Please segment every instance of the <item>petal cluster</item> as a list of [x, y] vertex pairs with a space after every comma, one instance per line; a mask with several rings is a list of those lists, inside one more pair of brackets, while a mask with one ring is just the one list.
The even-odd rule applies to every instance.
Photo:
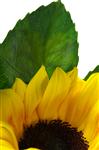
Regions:
[[[49, 79], [46, 71], [44, 66], [42, 66], [36, 74], [31, 80], [29, 84], [27, 85], [20, 79], [16, 79], [15, 83], [11, 89], [8, 89], [0, 90], [0, 120], [10, 125], [17, 139], [18, 140], [22, 135], [24, 126], [29, 126], [33, 123], [37, 122], [40, 119], [48, 119], [46, 120], [60, 119], [64, 121], [69, 122], [73, 127], [77, 127], [79, 131], [82, 130], [84, 134], [84, 136], [89, 142], [89, 150], [99, 150], [99, 73], [96, 73], [92, 75], [91, 76], [87, 81], [85, 81], [79, 78], [77, 74], [77, 68], [75, 68], [71, 71], [67, 73], [65, 73], [62, 69], [57, 67], [50, 79]], [[4, 135], [2, 132], [1, 140], [2, 140]], [[14, 142], [13, 143], [9, 142], [12, 146]], [[8, 139], [12, 139], [9, 136]], [[14, 148], [17, 149], [17, 147]]]

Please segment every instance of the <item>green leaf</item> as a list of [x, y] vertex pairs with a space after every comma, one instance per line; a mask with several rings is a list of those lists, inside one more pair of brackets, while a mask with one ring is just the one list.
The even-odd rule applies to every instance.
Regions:
[[89, 71], [89, 72], [84, 79], [85, 80], [87, 80], [90, 76], [91, 75], [94, 73], [95, 73], [99, 72], [99, 65], [97, 66], [96, 67], [93, 71]]
[[25, 81], [27, 84], [33, 76], [41, 66], [42, 65], [44, 65], [50, 77], [54, 70], [57, 66], [61, 67], [64, 71], [69, 71], [75, 66], [77, 66], [78, 62], [78, 52], [77, 33], [75, 30], [75, 26], [73, 22], [69, 13], [65, 9], [64, 5], [61, 2], [57, 1], [59, 2], [54, 2], [47, 6], [42, 6], [38, 9], [32, 13], [27, 15], [23, 20], [19, 20], [13, 30], [9, 32], [6, 38], [2, 44], [0, 46], [0, 88], [4, 88], [11, 87], [16, 77], [18, 77]]

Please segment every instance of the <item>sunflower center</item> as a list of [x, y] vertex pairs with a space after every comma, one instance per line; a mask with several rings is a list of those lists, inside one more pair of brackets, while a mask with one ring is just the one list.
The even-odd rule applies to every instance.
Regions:
[[76, 128], [72, 128], [67, 122], [63, 122], [60, 120], [43, 121], [45, 120], [41, 121], [40, 121], [34, 125], [31, 125], [28, 129], [27, 127], [24, 131], [23, 137], [20, 139], [19, 144], [19, 148], [21, 149], [25, 149], [31, 147], [37, 148], [43, 150], [88, 150], [88, 144], [84, 137], [82, 132], [78, 132]]

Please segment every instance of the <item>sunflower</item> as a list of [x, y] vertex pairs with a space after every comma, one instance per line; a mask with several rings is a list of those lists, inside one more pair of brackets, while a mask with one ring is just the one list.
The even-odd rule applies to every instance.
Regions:
[[21, 79], [17, 78], [15, 82], [11, 88], [5, 89], [0, 90], [0, 106], [2, 106], [0, 110], [0, 118], [1, 122], [0, 123], [0, 143], [1, 149], [6, 150], [16, 150], [23, 149], [34, 150], [38, 149], [45, 150], [67, 150], [65, 149], [72, 150], [99, 150], [99, 73], [95, 73], [90, 76], [86, 81], [79, 78], [77, 72], [78, 72], [76, 67], [73, 68], [73, 70], [66, 73], [61, 68], [57, 67], [53, 73], [50, 80], [44, 66], [41, 67], [29, 83], [28, 85], [24, 83]]
[[69, 12], [65, 10], [64, 5], [58, 0], [57, 2], [53, 2], [47, 6], [42, 6], [34, 12], [30, 14], [27, 14], [25, 18], [17, 23], [13, 30], [9, 32], [6, 38], [2, 44], [0, 44], [0, 149], [5, 150], [78, 150], [99, 150], [99, 72], [99, 66], [96, 67], [94, 71], [89, 73], [87, 77], [84, 79], [79, 78], [77, 66], [79, 58], [78, 55], [78, 42], [77, 37], [78, 33], [75, 29], [75, 25], [72, 20]]

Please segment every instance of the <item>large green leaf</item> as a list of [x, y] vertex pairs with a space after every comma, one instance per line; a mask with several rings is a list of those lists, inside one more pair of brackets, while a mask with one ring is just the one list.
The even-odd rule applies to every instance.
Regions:
[[91, 75], [94, 73], [95, 73], [99, 72], [99, 64], [98, 67], [97, 65], [93, 71], [89, 71], [89, 72], [84, 79], [85, 80], [87, 80], [90, 76]]
[[49, 75], [50, 76], [55, 68], [58, 66], [64, 69], [64, 71], [68, 71], [70, 70], [75, 66], [77, 66], [78, 60], [78, 52], [77, 33], [75, 30], [75, 26], [73, 22], [69, 13], [65, 9], [64, 5], [61, 2], [57, 1], [59, 2], [54, 2], [47, 6], [42, 6], [38, 9], [32, 13], [27, 15], [23, 20], [19, 20], [13, 30], [9, 32], [6, 38], [2, 44], [0, 46], [0, 88], [4, 88], [11, 87], [16, 77], [19, 77], [27, 83], [28, 83], [34, 74], [35, 74], [42, 64], [45, 66], [47, 71]]

